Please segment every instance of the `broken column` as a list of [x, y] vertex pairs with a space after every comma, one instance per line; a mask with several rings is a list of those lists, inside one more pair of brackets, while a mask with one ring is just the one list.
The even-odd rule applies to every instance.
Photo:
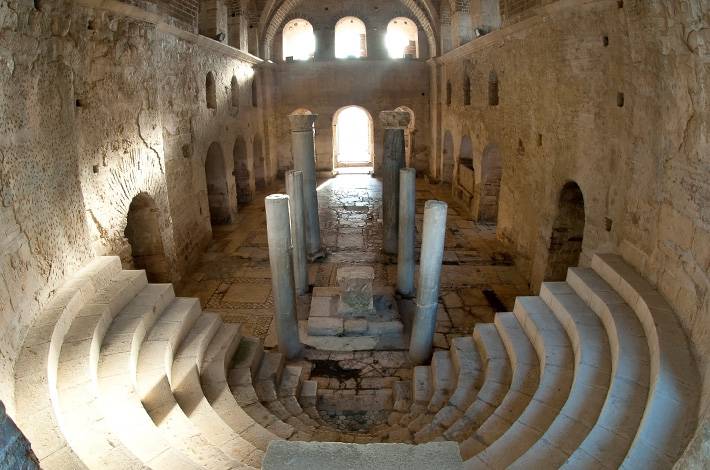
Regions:
[[289, 197], [290, 222], [294, 276], [295, 289], [297, 295], [304, 295], [308, 290], [308, 269], [306, 249], [306, 239], [303, 188], [303, 175], [301, 171], [288, 171], [286, 174], [286, 191]]
[[382, 111], [380, 115], [380, 121], [385, 129], [384, 140], [383, 183], [383, 251], [388, 254], [397, 254], [398, 236], [399, 188], [399, 172], [405, 165], [405, 131], [411, 120], [409, 113], [402, 111]]
[[294, 164], [294, 169], [303, 173], [303, 186], [306, 233], [306, 252], [310, 261], [324, 257], [324, 253], [321, 247], [321, 242], [318, 206], [315, 155], [314, 125], [318, 116], [311, 113], [294, 113], [289, 116], [291, 127], [292, 153]]
[[291, 255], [291, 236], [289, 216], [289, 196], [281, 194], [276, 194], [266, 197], [265, 202], [267, 225], [267, 233], [275, 312], [275, 321], [279, 351], [289, 360], [300, 355], [302, 347], [299, 339], [293, 270], [293, 263]]
[[419, 279], [417, 292], [416, 311], [412, 328], [409, 353], [410, 359], [416, 364], [426, 363], [431, 354], [436, 324], [440, 278], [443, 258], [447, 215], [447, 203], [440, 201], [430, 200], [425, 203], [423, 233], [420, 261]]
[[415, 253], [415, 229], [416, 195], [415, 191], [416, 179], [416, 170], [413, 168], [402, 168], [400, 173], [399, 218], [398, 223], [399, 227], [398, 234], [398, 255], [397, 264], [398, 274], [397, 291], [404, 297], [413, 297], [414, 291]]

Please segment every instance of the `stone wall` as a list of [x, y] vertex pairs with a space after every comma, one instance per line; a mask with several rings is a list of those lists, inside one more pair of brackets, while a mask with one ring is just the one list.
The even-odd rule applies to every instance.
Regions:
[[333, 117], [341, 107], [356, 105], [365, 108], [373, 118], [375, 167], [379, 167], [382, 159], [383, 130], [379, 121], [379, 113], [384, 110], [392, 110], [400, 106], [406, 106], [415, 113], [415, 127], [413, 151], [413, 165], [425, 172], [430, 152], [430, 141], [428, 65], [423, 61], [387, 60], [344, 60], [286, 63], [268, 66], [268, 72], [273, 78], [273, 111], [270, 130], [270, 140], [274, 157], [278, 159], [280, 172], [292, 166], [288, 115], [299, 108], [305, 108], [319, 115], [316, 125], [316, 143], [317, 167], [320, 172], [333, 170]]
[[[503, 167], [499, 201], [498, 236], [516, 250], [518, 264], [536, 290], [543, 279], [561, 190], [568, 181], [575, 181], [583, 192], [585, 217], [582, 264], [586, 264], [594, 251], [618, 251], [656, 286], [678, 313], [691, 340], [704, 382], [701, 414], [708, 416], [710, 397], [710, 159], [708, 90], [710, 86], [710, 5], [704, 1], [627, 0], [623, 2], [570, 0], [556, 2], [534, 10], [526, 19], [478, 39], [441, 57], [432, 74], [443, 123], [432, 132], [438, 149], [431, 170], [437, 177], [443, 173], [443, 138], [449, 131], [454, 141], [453, 155], [457, 157], [465, 134], [473, 140], [476, 192], [485, 188], [485, 155], [492, 144], [500, 153]], [[465, 106], [463, 84], [467, 73], [471, 82], [471, 105]], [[446, 105], [447, 83], [451, 84], [451, 105]], [[495, 87], [498, 93], [497, 106], [490, 98]], [[471, 205], [471, 213], [478, 217], [476, 204]]]
[[[130, 203], [140, 193], [153, 200], [171, 279], [177, 283], [211, 238], [204, 164], [209, 146], [216, 142], [222, 149], [227, 205], [232, 216], [237, 209], [232, 153], [238, 135], [250, 142], [263, 134], [260, 109], [251, 107], [252, 64], [259, 60], [164, 23], [156, 13], [118, 2], [69, 1], [43, 2], [35, 9], [32, 1], [0, 0], [0, 228], [0, 332], [0, 399], [13, 411], [13, 364], [24, 335], [34, 317], [63, 280], [97, 254], [117, 254], [131, 266], [130, 246], [124, 235]], [[217, 108], [208, 110], [205, 97], [206, 75], [211, 71], [215, 78]], [[263, 173], [270, 179], [276, 168], [266, 158]], [[232, 95], [233, 76], [239, 88], [237, 107]]]

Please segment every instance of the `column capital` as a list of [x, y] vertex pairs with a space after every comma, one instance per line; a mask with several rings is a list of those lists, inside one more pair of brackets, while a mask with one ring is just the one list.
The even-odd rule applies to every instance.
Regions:
[[297, 112], [289, 115], [289, 119], [291, 126], [291, 132], [303, 132], [312, 130], [317, 119], [319, 115], [308, 112], [308, 113]]
[[382, 111], [379, 115], [380, 120], [382, 125], [385, 129], [407, 129], [410, 123], [411, 118], [408, 112], [402, 111]]

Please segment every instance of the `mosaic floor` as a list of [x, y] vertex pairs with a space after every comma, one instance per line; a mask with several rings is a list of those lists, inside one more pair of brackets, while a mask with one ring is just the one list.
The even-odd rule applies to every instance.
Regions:
[[[529, 294], [528, 284], [512, 264], [512, 258], [495, 238], [495, 225], [475, 223], [461, 214], [466, 213], [452, 201], [450, 186], [430, 184], [420, 178], [417, 182], [417, 245], [420, 241], [424, 202], [432, 198], [449, 202], [446, 248], [442, 270], [440, 307], [435, 342], [437, 348], [448, 348], [448, 338], [470, 334], [477, 322], [492, 322], [494, 312], [512, 309], [515, 296]], [[178, 295], [199, 297], [205, 309], [221, 314], [225, 321], [242, 323], [244, 334], [267, 338], [272, 320], [273, 308], [263, 198], [267, 193], [256, 195], [254, 202], [243, 206], [235, 223], [214, 228], [214, 242], [201, 259], [193, 274], [178, 291]], [[396, 259], [382, 254], [381, 181], [368, 175], [338, 175], [321, 183], [318, 191], [323, 242], [329, 254], [325, 261], [309, 266], [310, 284], [317, 286], [336, 286], [335, 272], [338, 266], [346, 264], [365, 264], [374, 266], [376, 275], [375, 285], [396, 285]], [[300, 316], [305, 312], [309, 300], [305, 297], [301, 301]], [[283, 192], [283, 186], [271, 188], [271, 192]]]

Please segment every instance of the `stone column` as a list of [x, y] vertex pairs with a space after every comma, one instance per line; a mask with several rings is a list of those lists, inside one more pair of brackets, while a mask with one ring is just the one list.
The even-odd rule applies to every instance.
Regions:
[[299, 337], [296, 307], [293, 268], [291, 253], [291, 236], [289, 216], [289, 196], [281, 194], [275, 194], [266, 197], [265, 202], [267, 225], [267, 233], [275, 310], [275, 319], [279, 351], [288, 359], [292, 359], [300, 355], [302, 348]]
[[380, 121], [385, 130], [384, 137], [384, 147], [383, 152], [384, 156], [382, 168], [383, 180], [382, 196], [383, 212], [383, 251], [388, 254], [397, 254], [398, 234], [399, 188], [399, 172], [405, 165], [405, 138], [404, 133], [410, 122], [410, 116], [407, 112], [393, 111], [384, 111], [380, 113]]
[[315, 154], [315, 136], [314, 125], [318, 116], [314, 114], [291, 114], [289, 117], [291, 125], [292, 153], [294, 164], [294, 169], [303, 173], [303, 187], [306, 228], [306, 248], [308, 259], [312, 261], [325, 256], [321, 246], [321, 240], [318, 207]]
[[398, 258], [397, 262], [398, 274], [397, 290], [403, 297], [410, 298], [414, 295], [415, 248], [415, 224], [416, 202], [415, 190], [416, 180], [416, 170], [413, 168], [400, 169], [399, 223], [398, 240]]
[[412, 328], [409, 353], [410, 359], [417, 364], [425, 363], [431, 355], [433, 340], [436, 324], [440, 278], [443, 257], [447, 214], [447, 203], [439, 201], [431, 200], [425, 203], [423, 233], [417, 294], [417, 306]]
[[308, 292], [308, 268], [306, 250], [306, 243], [305, 220], [303, 201], [303, 176], [301, 171], [288, 171], [286, 174], [286, 191], [289, 197], [290, 221], [291, 237], [293, 250], [292, 253], [294, 274], [295, 290], [297, 295], [302, 295]]

